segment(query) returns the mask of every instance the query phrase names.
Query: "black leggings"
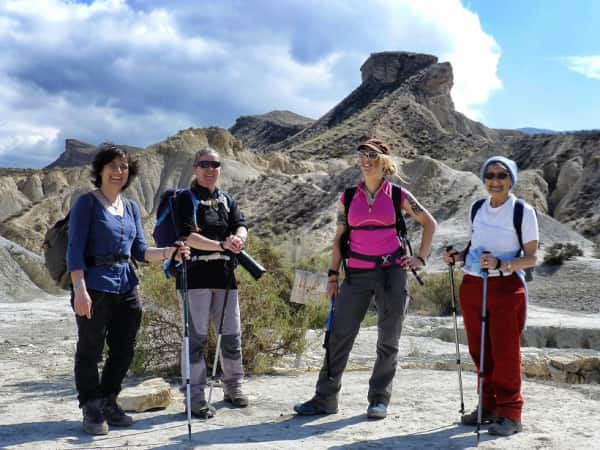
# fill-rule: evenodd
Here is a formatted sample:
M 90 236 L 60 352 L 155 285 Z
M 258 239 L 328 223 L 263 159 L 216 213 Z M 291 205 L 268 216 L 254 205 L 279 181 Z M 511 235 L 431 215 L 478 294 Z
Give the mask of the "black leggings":
M 138 295 L 137 287 L 128 292 L 120 294 L 91 290 L 87 290 L 92 300 L 92 319 L 75 315 L 78 328 L 78 339 L 75 357 L 75 380 L 80 408 L 89 400 L 105 397 L 111 394 L 118 394 L 121 389 L 121 384 L 126 374 L 134 354 L 136 336 L 141 322 L 142 310 Z M 101 360 L 105 342 L 108 348 L 108 355 L 102 371 L 101 381 L 99 379 L 98 364 Z M 73 304 L 73 295 L 70 302 Z

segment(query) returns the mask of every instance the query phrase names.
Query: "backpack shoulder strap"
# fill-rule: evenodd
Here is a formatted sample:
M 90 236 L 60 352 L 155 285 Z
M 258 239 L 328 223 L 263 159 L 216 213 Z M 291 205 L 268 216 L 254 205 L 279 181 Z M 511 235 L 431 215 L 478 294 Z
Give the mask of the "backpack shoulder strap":
M 344 207 L 345 213 L 346 223 L 349 227 L 348 221 L 348 217 L 350 205 L 355 194 L 357 187 L 358 186 L 353 186 L 344 190 Z
M 394 207 L 396 219 L 396 227 L 397 233 L 401 236 L 407 236 L 407 230 L 401 208 L 402 196 L 402 188 L 398 185 L 392 183 L 392 199 Z
M 513 219 L 513 225 L 516 231 L 520 247 L 524 252 L 524 248 L 522 234 L 522 226 L 524 207 L 523 201 L 521 199 L 517 199 L 514 206 Z
M 476 214 L 483 204 L 485 200 L 485 198 L 475 201 L 471 208 L 470 215 L 471 222 L 471 226 L 473 225 Z M 471 246 L 471 241 L 470 239 L 465 248 L 464 253 L 465 261 L 468 254 Z
M 476 201 L 472 206 L 470 215 L 471 219 L 471 224 L 473 224 L 475 217 L 477 213 L 485 201 L 485 198 L 484 198 Z

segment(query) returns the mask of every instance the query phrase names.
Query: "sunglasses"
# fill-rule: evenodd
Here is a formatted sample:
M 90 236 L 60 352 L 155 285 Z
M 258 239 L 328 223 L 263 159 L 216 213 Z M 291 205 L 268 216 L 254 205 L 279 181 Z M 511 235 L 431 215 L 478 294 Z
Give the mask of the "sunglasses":
M 220 161 L 212 161 L 202 160 L 197 162 L 193 166 L 198 167 L 205 169 L 210 168 L 216 169 L 222 166 Z
M 358 157 L 361 159 L 375 160 L 379 158 L 380 153 L 376 151 L 370 150 L 369 151 L 365 150 L 359 150 L 358 153 Z
M 496 173 L 492 172 L 486 172 L 483 177 L 487 180 L 494 180 L 492 179 L 504 180 L 508 178 L 509 174 L 506 172 L 500 172 Z

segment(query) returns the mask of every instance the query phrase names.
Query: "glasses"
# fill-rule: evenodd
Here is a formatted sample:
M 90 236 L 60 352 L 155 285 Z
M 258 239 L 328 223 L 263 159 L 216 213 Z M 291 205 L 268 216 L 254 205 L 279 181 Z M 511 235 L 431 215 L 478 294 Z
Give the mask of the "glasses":
M 509 176 L 510 175 L 506 172 L 500 172 L 496 173 L 492 172 L 486 172 L 483 177 L 487 180 L 491 180 L 495 179 L 502 180 L 506 180 Z
M 360 159 L 364 159 L 375 160 L 379 157 L 380 153 L 376 151 L 371 150 L 369 151 L 363 150 L 359 150 L 358 152 L 358 156 Z
M 199 167 L 204 169 L 211 168 L 216 169 L 220 167 L 222 162 L 218 161 L 211 161 L 203 160 L 201 161 L 197 161 L 194 165 L 195 167 Z
M 107 164 L 111 171 L 115 171 L 115 172 L 120 170 L 122 172 L 128 172 L 129 168 L 130 167 L 126 164 L 121 164 L 115 162 Z

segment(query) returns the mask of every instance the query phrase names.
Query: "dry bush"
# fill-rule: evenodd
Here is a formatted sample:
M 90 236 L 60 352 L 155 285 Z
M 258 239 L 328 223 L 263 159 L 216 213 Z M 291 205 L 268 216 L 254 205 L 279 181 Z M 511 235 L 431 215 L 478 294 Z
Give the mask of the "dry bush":
M 426 315 L 438 315 L 443 316 L 452 314 L 452 301 L 449 275 L 448 272 L 433 272 L 420 275 L 424 282 L 424 286 L 419 285 L 409 273 L 409 294 L 411 298 L 410 308 L 411 312 Z M 458 291 L 463 275 L 461 270 L 454 269 L 454 281 L 456 296 L 456 301 L 457 313 L 460 314 L 460 305 L 458 297 Z
M 250 373 L 268 372 L 278 359 L 287 354 L 298 354 L 304 352 L 305 342 L 304 336 L 310 325 L 323 321 L 323 306 L 298 307 L 289 303 L 292 280 L 292 270 L 284 264 L 283 257 L 266 243 L 255 238 L 248 241 L 247 252 L 264 265 L 269 271 L 257 282 L 241 266 L 235 270 L 238 283 L 242 329 L 242 351 L 244 367 Z M 133 368 L 135 372 L 151 372 L 165 374 L 178 374 L 182 334 L 182 320 L 173 280 L 166 280 L 159 267 L 146 267 L 141 276 L 141 290 L 145 311 Z M 215 338 L 211 335 L 205 356 L 209 369 L 214 359 Z
M 577 244 L 571 243 L 561 244 L 563 243 L 556 243 L 548 249 L 544 258 L 544 263 L 548 265 L 554 265 L 554 266 L 563 264 L 564 261 L 572 259 L 577 256 L 583 256 L 583 251 L 579 248 Z

